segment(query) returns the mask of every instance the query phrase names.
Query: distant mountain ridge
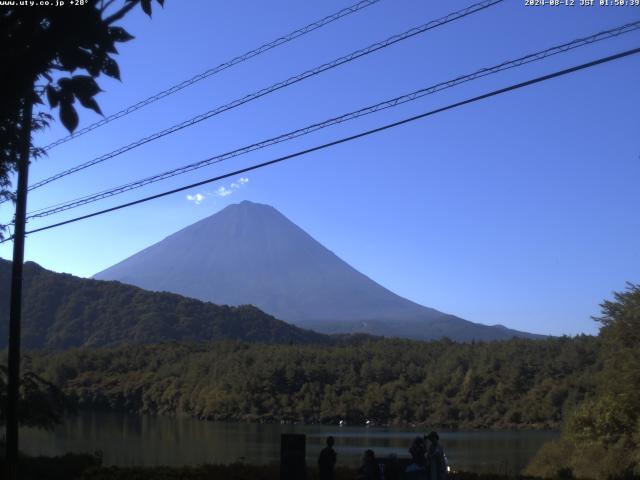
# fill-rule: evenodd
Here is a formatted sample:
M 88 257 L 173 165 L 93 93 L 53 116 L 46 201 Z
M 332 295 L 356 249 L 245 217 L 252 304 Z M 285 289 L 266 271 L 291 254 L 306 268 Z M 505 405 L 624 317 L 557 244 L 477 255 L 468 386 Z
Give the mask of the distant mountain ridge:
M 327 336 L 292 326 L 269 315 L 250 305 L 236 307 L 220 306 L 171 293 L 150 292 L 137 287 L 116 282 L 97 281 L 49 271 L 32 262 L 27 262 L 24 266 L 22 344 L 25 349 L 64 349 L 72 347 L 89 347 L 155 343 L 171 341 L 192 342 L 204 342 L 228 339 L 267 343 L 325 344 L 332 341 Z M 0 259 L 0 348 L 6 347 L 8 330 L 9 290 L 11 262 Z
M 246 201 L 226 207 L 217 213 L 175 233 L 94 276 L 102 280 L 115 280 L 155 291 L 168 291 L 214 303 L 231 305 L 252 304 L 284 321 L 325 333 L 364 333 L 426 340 L 447 337 L 459 341 L 482 340 L 501 340 L 516 337 L 538 338 L 542 336 L 495 326 L 477 324 L 412 302 L 386 289 L 350 266 L 271 206 Z

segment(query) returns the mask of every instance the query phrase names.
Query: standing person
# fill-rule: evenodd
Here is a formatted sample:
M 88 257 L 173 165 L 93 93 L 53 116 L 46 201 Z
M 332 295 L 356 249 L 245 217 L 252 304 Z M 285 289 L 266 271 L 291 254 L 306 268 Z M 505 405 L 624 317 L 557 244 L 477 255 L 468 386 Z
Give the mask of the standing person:
M 427 452 L 424 437 L 418 436 L 413 441 L 410 447 L 409 451 L 412 460 L 405 470 L 405 478 L 412 480 L 425 480 L 428 478 L 427 473 L 427 465 L 425 456 Z
M 381 476 L 379 467 L 376 460 L 373 450 L 367 449 L 364 454 L 362 466 L 358 469 L 357 480 L 381 480 Z
M 334 439 L 332 436 L 328 436 L 326 440 L 326 447 L 321 452 L 318 459 L 319 472 L 320 480 L 335 480 L 335 467 L 337 456 L 335 450 L 333 449 Z
M 425 456 L 427 451 L 425 441 L 422 437 L 418 436 L 413 441 L 410 447 L 409 452 L 411 456 L 413 463 L 419 466 L 423 467 L 426 465 L 426 461 Z
M 436 431 L 431 431 L 425 438 L 431 442 L 427 450 L 427 467 L 429 475 L 429 480 L 442 480 L 446 479 L 447 471 L 447 462 L 443 447 L 439 442 L 439 436 Z

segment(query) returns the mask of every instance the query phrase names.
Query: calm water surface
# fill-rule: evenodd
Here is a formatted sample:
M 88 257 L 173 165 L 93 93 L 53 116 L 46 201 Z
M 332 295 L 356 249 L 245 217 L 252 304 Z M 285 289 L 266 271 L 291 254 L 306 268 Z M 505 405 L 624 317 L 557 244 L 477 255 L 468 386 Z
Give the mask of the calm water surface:
M 210 422 L 181 418 L 142 416 L 108 413 L 84 413 L 68 419 L 52 432 L 24 428 L 21 433 L 21 449 L 32 455 L 57 455 L 69 452 L 94 452 L 101 449 L 105 465 L 195 465 L 205 463 L 227 463 L 238 461 L 260 464 L 279 462 L 280 433 L 303 433 L 307 435 L 307 453 L 309 465 L 314 465 L 327 435 L 335 436 L 339 464 L 357 466 L 364 450 L 371 447 L 378 456 L 386 456 L 393 453 L 400 457 L 408 457 L 408 449 L 412 439 L 419 433 L 429 433 L 410 429 L 380 427 L 301 425 L 274 425 Z M 551 431 L 454 431 L 440 431 L 441 439 L 450 462 L 455 468 L 479 472 L 518 473 L 529 461 L 544 442 L 558 437 L 558 433 Z

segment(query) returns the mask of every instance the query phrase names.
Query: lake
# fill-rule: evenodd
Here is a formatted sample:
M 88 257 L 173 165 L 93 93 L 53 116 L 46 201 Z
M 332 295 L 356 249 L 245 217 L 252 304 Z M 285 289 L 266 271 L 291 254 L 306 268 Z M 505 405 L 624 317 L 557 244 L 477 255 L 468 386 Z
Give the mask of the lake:
M 315 465 L 326 436 L 335 436 L 338 464 L 354 466 L 359 464 L 363 451 L 370 448 L 380 457 L 395 454 L 399 457 L 408 457 L 408 448 L 414 436 L 428 432 L 406 428 L 318 425 L 293 425 L 210 422 L 184 418 L 144 416 L 110 413 L 85 413 L 64 420 L 64 424 L 49 432 L 32 429 L 21 429 L 21 450 L 33 455 L 58 455 L 68 452 L 89 452 L 102 451 L 104 465 L 195 465 L 205 463 L 228 463 L 239 461 L 258 464 L 275 463 L 279 461 L 280 433 L 303 433 L 307 435 L 307 459 L 309 465 Z M 558 432 L 550 431 L 440 431 L 441 442 L 453 468 L 471 471 L 515 474 L 524 468 L 544 442 L 558 437 Z

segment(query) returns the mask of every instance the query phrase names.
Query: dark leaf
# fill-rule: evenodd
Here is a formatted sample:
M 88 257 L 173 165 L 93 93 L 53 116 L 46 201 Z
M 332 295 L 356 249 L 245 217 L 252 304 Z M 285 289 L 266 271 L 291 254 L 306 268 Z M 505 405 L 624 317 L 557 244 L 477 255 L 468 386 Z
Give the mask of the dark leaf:
M 151 16 L 152 11 L 151 6 L 151 0 L 141 0 L 141 5 L 144 12 L 149 16 Z
M 72 72 L 77 69 L 84 69 L 89 70 L 92 65 L 96 60 L 95 56 L 88 50 L 83 48 L 69 48 L 60 51 L 59 58 L 61 64 L 64 69 Z
M 120 80 L 120 73 L 118 65 L 112 58 L 106 57 L 103 62 L 102 68 L 101 70 L 107 75 L 113 78 Z
M 104 50 L 109 53 L 116 54 L 118 54 L 119 53 L 116 47 L 115 46 L 113 41 L 108 41 L 104 47 Z
M 93 110 L 97 113 L 101 115 L 103 115 L 99 106 L 93 97 L 85 98 L 78 97 L 79 100 L 82 105 L 86 108 L 92 109 Z
M 45 112 L 39 112 L 33 116 L 32 123 L 32 131 L 37 131 L 41 130 L 50 126 L 50 122 L 54 119 L 51 115 Z
M 63 70 L 71 72 L 78 68 L 77 64 L 78 60 L 75 49 L 71 48 L 61 48 L 58 57 L 59 62 Z
M 88 69 L 86 68 L 90 65 L 93 60 L 91 52 L 91 49 L 79 48 L 74 51 L 74 59 L 78 68 Z
M 124 28 L 118 27 L 109 27 L 109 33 L 112 39 L 117 42 L 127 42 L 135 38 L 135 37 L 128 33 Z
M 79 119 L 76 111 L 72 104 L 67 102 L 63 102 L 60 106 L 60 119 L 65 127 L 72 133 L 78 125 Z
M 160 7 L 164 7 L 164 0 L 157 0 L 157 2 L 162 6 Z
M 110 27 L 106 25 L 100 25 L 96 34 L 98 44 L 100 49 L 106 52 L 111 53 L 117 53 L 117 49 L 115 47 L 115 40 L 112 36 L 110 32 Z
M 86 67 L 86 70 L 94 77 L 96 77 L 100 75 L 102 61 L 101 63 L 96 55 L 92 55 L 91 63 Z
M 31 147 L 30 152 L 30 156 L 33 158 L 41 158 L 47 156 L 46 150 L 42 148 L 38 147 Z
M 58 80 L 58 85 L 59 85 L 62 92 L 69 92 L 72 88 L 71 79 L 67 77 L 65 77 Z
M 71 83 L 74 94 L 79 98 L 88 98 L 94 96 L 102 90 L 91 76 L 82 75 L 78 75 L 71 78 Z
M 71 78 L 62 78 L 58 80 L 59 89 L 58 92 L 59 103 L 67 103 L 71 104 L 75 102 L 75 98 L 74 94 L 75 90 Z

